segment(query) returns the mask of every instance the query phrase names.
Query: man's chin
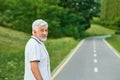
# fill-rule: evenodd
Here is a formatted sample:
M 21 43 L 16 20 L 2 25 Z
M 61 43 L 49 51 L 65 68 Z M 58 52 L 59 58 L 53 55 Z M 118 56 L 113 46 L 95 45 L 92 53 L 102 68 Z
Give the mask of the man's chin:
M 38 38 L 43 42 L 47 40 L 47 38 L 46 38 Z

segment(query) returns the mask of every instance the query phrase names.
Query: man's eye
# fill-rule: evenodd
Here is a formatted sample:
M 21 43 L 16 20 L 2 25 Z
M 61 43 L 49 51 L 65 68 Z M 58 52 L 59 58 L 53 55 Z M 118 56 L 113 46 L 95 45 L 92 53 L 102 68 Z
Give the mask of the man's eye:
M 47 32 L 49 30 L 44 30 Z
M 42 29 L 39 31 L 44 32 L 48 32 L 48 30 L 46 29 Z

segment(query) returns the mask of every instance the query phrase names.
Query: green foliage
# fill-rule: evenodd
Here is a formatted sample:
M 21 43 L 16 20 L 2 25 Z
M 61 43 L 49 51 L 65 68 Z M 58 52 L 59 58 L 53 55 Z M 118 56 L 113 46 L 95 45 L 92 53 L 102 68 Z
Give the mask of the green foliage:
M 98 24 L 106 27 L 107 28 L 115 30 L 119 30 L 120 29 L 119 24 L 120 22 L 119 17 L 116 17 L 115 20 L 109 21 L 110 20 L 105 20 L 101 21 L 100 18 L 96 17 L 98 18 L 94 17 L 91 21 L 92 24 Z
M 111 26 L 116 25 L 114 26 L 119 26 L 119 22 L 120 12 L 120 0 L 102 0 L 101 13 L 100 17 L 101 21 L 102 24 L 106 26 L 107 24 L 107 26 Z
M 120 7 L 119 8 L 120 2 L 120 0 L 104 0 L 102 1 L 101 14 L 101 19 L 104 20 L 112 20 L 116 17 L 120 16 L 120 11 L 119 13 Z
M 89 27 L 89 29 L 85 31 L 86 36 L 94 36 L 107 35 L 114 34 L 116 32 L 114 30 L 110 29 L 107 28 L 99 25 L 93 24 L 92 24 L 90 29 Z
M 96 2 L 93 0 L 60 0 L 60 6 L 61 6 L 70 10 L 70 12 L 79 13 L 80 11 L 82 15 L 86 18 L 90 19 L 94 16 L 97 15 L 97 14 L 99 11 L 100 4 L 99 3 L 98 4 L 96 0 Z
M 93 0 L 60 0 L 60 4 L 59 5 L 69 10 L 69 12 L 73 13 L 71 14 L 70 15 L 69 21 L 67 18 L 68 21 L 72 22 L 73 26 L 77 25 L 76 26 L 78 27 L 78 31 L 80 36 L 83 35 L 84 30 L 88 29 L 90 26 L 90 18 L 91 20 L 93 16 L 98 16 L 98 14 L 100 10 L 100 4 L 98 3 Z
M 28 40 L 30 37 L 31 36 L 27 34 L 22 32 L 16 31 L 9 29 L 5 29 L 7 28 L 0 27 L 0 37 L 1 35 L 0 40 L 0 80 L 23 80 L 24 74 L 24 51 L 25 45 Z M 46 46 L 50 56 L 51 62 L 51 71 L 56 68 L 56 67 L 65 57 L 71 50 L 72 49 L 75 47 L 78 42 L 78 41 L 72 38 L 60 38 L 56 39 L 48 39 L 45 43 Z
M 115 25 L 120 28 L 120 16 L 118 17 L 116 17 L 114 21 L 114 25 Z
M 76 38 L 76 34 L 78 36 L 83 34 L 80 32 L 85 32 L 83 31 L 90 27 L 90 22 L 89 20 L 98 13 L 99 10 L 98 7 L 97 3 L 94 2 L 94 0 L 75 0 L 71 1 L 55 0 L 22 0 L 24 1 L 18 0 L 0 0 L 0 25 L 21 31 L 31 34 L 31 25 L 34 20 L 37 19 L 41 18 L 45 20 L 49 23 L 49 37 L 55 38 L 58 37 L 63 37 L 68 35 Z M 67 30 L 71 30 L 72 31 L 67 31 L 71 34 L 66 33 Z M 67 7 L 66 8 L 63 4 L 65 3 Z M 77 32 L 73 33 L 72 32 L 76 31 Z M 78 28 L 78 32 L 77 30 Z M 71 27 L 68 27 L 69 26 Z

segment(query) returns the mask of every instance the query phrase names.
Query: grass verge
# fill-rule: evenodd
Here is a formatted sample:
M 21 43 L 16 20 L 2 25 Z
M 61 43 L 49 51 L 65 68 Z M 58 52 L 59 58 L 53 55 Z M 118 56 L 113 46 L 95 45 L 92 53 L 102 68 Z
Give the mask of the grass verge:
M 105 39 L 117 50 L 120 54 L 120 35 L 112 35 L 112 37 Z
M 28 34 L 23 33 L 23 32 L 16 31 L 9 29 L 5 29 L 7 28 L 0 27 L 0 56 L 0 80 L 23 80 L 24 70 L 24 48 L 26 43 L 30 37 L 30 35 Z M 70 51 L 72 49 L 76 46 L 79 41 L 76 40 L 72 38 L 62 38 L 58 39 L 48 39 L 45 43 L 47 49 L 49 53 L 51 61 L 51 71 L 59 64 Z
M 104 27 L 96 24 L 92 24 L 90 28 L 85 31 L 85 35 L 88 36 L 94 36 L 107 35 L 114 34 L 115 32 L 115 31 Z
M 57 66 L 66 56 L 71 50 L 72 49 L 77 45 L 78 41 L 72 38 L 61 38 L 59 39 L 50 39 L 47 41 L 46 42 L 46 47 L 49 53 L 50 53 L 51 65 L 51 70 L 52 72 L 54 68 L 57 67 Z

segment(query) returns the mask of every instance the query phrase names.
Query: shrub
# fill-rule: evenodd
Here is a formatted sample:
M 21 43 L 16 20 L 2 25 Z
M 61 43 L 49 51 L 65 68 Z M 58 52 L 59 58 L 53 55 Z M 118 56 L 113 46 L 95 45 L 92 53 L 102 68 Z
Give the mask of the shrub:
M 82 34 L 83 31 L 90 27 L 90 23 L 89 21 L 90 19 L 85 17 L 85 14 L 83 17 L 82 13 L 83 15 L 82 11 L 81 13 L 77 12 L 78 13 L 73 12 L 66 8 L 59 6 L 57 2 L 59 2 L 58 0 L 54 1 L 53 0 L 54 6 L 51 1 L 47 0 L 35 0 L 37 1 L 31 0 L 22 0 L 24 1 L 18 0 L 0 0 L 0 25 L 17 30 L 25 32 L 31 34 L 31 28 L 32 22 L 36 19 L 42 18 L 43 19 L 48 22 L 49 26 L 49 37 L 55 38 L 58 37 L 70 36 L 75 37 Z M 69 33 L 64 32 L 67 30 L 69 30 Z M 77 32 L 72 32 L 75 31 Z
M 115 25 L 120 28 L 120 15 L 118 18 L 117 16 L 114 20 L 114 25 Z

